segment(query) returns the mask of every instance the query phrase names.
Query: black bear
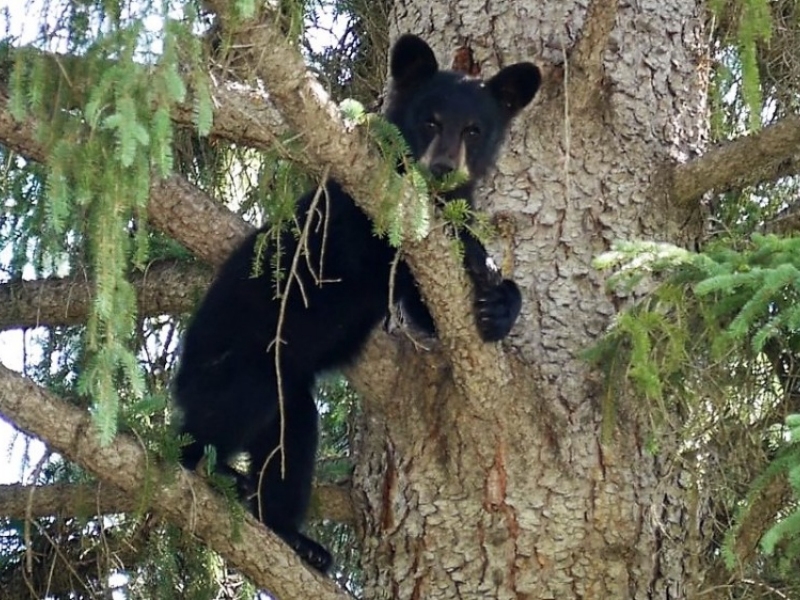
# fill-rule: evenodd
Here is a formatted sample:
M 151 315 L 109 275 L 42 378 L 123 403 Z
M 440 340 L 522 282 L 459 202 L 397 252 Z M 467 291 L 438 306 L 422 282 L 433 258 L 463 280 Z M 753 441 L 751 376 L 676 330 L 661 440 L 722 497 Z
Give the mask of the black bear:
M 318 416 L 312 392 L 317 374 L 353 361 L 372 330 L 385 319 L 389 309 L 391 266 L 397 250 L 375 235 L 371 223 L 349 195 L 336 182 L 326 182 L 324 199 L 313 204 L 314 192 L 299 199 L 295 214 L 300 230 L 308 231 L 301 260 L 295 261 L 293 288 L 288 279 L 299 239 L 291 231 L 281 235 L 279 253 L 274 241 L 258 256 L 263 272 L 253 276 L 259 238 L 257 233 L 245 240 L 219 271 L 186 332 L 174 388 L 175 401 L 182 414 L 181 430 L 194 440 L 183 450 L 183 466 L 194 470 L 208 445 L 215 446 L 221 469 L 227 470 L 224 463 L 239 452 L 249 453 L 249 473 L 236 475 L 243 495 L 253 497 L 251 511 L 286 542 L 310 565 L 325 573 L 332 563 L 328 550 L 299 532 L 309 503 L 318 437 Z M 403 35 L 392 48 L 390 64 L 391 84 L 384 115 L 402 131 L 414 157 L 438 178 L 457 169 L 466 172 L 468 181 L 443 197 L 472 199 L 475 182 L 492 166 L 510 120 L 533 99 L 540 83 L 540 71 L 530 62 L 507 66 L 486 82 L 451 71 L 440 70 L 430 46 L 414 35 Z M 522 299 L 516 284 L 499 276 L 480 241 L 463 231 L 464 265 L 473 283 L 475 323 L 482 339 L 495 342 L 506 336 L 518 316 Z M 418 327 L 433 334 L 434 324 L 406 264 L 401 261 L 395 271 L 393 298 L 403 306 L 403 314 Z M 289 293 L 285 298 L 275 293 L 278 287 Z M 276 369 L 277 343 L 280 366 Z

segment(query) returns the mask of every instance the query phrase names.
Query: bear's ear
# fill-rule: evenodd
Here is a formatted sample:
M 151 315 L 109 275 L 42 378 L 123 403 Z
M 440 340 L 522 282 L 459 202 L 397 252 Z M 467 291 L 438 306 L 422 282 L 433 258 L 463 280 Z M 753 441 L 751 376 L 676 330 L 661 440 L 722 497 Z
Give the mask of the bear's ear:
M 425 41 L 413 34 L 405 34 L 397 40 L 392 49 L 390 63 L 390 73 L 395 86 L 401 89 L 410 89 L 432 77 L 438 70 L 438 65 L 434 53 Z
M 509 118 L 514 116 L 532 100 L 539 88 L 541 80 L 540 70 L 534 64 L 527 62 L 522 62 L 507 66 L 486 82 L 491 93 L 507 113 Z

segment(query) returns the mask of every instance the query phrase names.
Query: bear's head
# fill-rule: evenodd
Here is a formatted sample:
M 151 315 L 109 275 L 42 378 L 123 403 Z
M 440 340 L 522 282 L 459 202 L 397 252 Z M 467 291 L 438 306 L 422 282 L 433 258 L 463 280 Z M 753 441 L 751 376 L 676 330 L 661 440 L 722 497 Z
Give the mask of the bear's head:
M 492 166 L 510 121 L 534 98 L 542 78 L 539 70 L 533 63 L 521 62 L 506 67 L 486 81 L 448 70 L 440 70 L 433 52 L 426 42 L 414 35 L 407 34 L 400 37 L 392 48 L 390 62 L 391 83 L 385 110 L 386 118 L 400 129 L 415 159 L 427 167 L 435 177 L 440 177 L 456 170 L 466 172 L 470 186 Z

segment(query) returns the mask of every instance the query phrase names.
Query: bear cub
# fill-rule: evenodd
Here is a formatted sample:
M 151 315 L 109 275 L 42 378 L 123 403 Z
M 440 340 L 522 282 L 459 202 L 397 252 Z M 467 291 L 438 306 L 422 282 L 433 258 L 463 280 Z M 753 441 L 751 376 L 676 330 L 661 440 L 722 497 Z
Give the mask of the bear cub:
M 373 329 L 385 319 L 389 311 L 391 266 L 397 250 L 373 234 L 372 223 L 337 182 L 327 181 L 322 198 L 314 204 L 314 191 L 298 200 L 295 214 L 300 230 L 309 232 L 296 265 L 294 284 L 287 278 L 299 243 L 296 234 L 282 233 L 279 246 L 272 240 L 258 257 L 263 272 L 253 277 L 259 232 L 249 236 L 221 267 L 183 337 L 180 363 L 174 383 L 174 398 L 182 415 L 181 430 L 194 440 L 183 450 L 182 464 L 195 470 L 207 445 L 215 446 L 220 470 L 233 475 L 252 512 L 312 566 L 325 573 L 332 563 L 330 552 L 300 532 L 309 503 L 318 437 L 318 416 L 312 392 L 316 375 L 354 360 Z M 459 169 L 469 177 L 459 188 L 445 193 L 442 201 L 461 197 L 472 203 L 476 182 L 492 166 L 511 119 L 532 100 L 541 82 L 538 67 L 526 62 L 510 65 L 486 82 L 439 68 L 431 48 L 417 36 L 404 35 L 392 46 L 390 62 L 391 81 L 384 116 L 401 130 L 414 158 L 438 178 Z M 504 339 L 516 320 L 522 300 L 515 282 L 501 277 L 481 243 L 467 232 L 461 232 L 465 268 L 473 284 L 473 303 L 476 328 L 484 341 Z M 398 263 L 392 296 L 415 326 L 432 334 L 435 326 L 406 263 Z M 224 464 L 240 452 L 249 454 L 249 471 L 243 475 Z M 289 289 L 285 299 L 276 295 L 277 279 L 282 293 Z M 276 370 L 276 345 L 280 342 L 279 366 Z

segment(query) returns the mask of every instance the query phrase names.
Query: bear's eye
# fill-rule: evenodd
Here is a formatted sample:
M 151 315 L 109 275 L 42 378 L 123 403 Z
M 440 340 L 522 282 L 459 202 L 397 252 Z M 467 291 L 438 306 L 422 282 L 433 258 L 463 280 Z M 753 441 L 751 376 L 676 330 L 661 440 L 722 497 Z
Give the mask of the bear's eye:
M 433 132 L 438 132 L 440 128 L 440 125 L 436 119 L 433 118 L 429 118 L 424 121 L 423 126 L 426 130 Z
M 480 128 L 476 125 L 470 125 L 464 129 L 463 133 L 464 137 L 474 139 L 480 136 L 481 132 Z

